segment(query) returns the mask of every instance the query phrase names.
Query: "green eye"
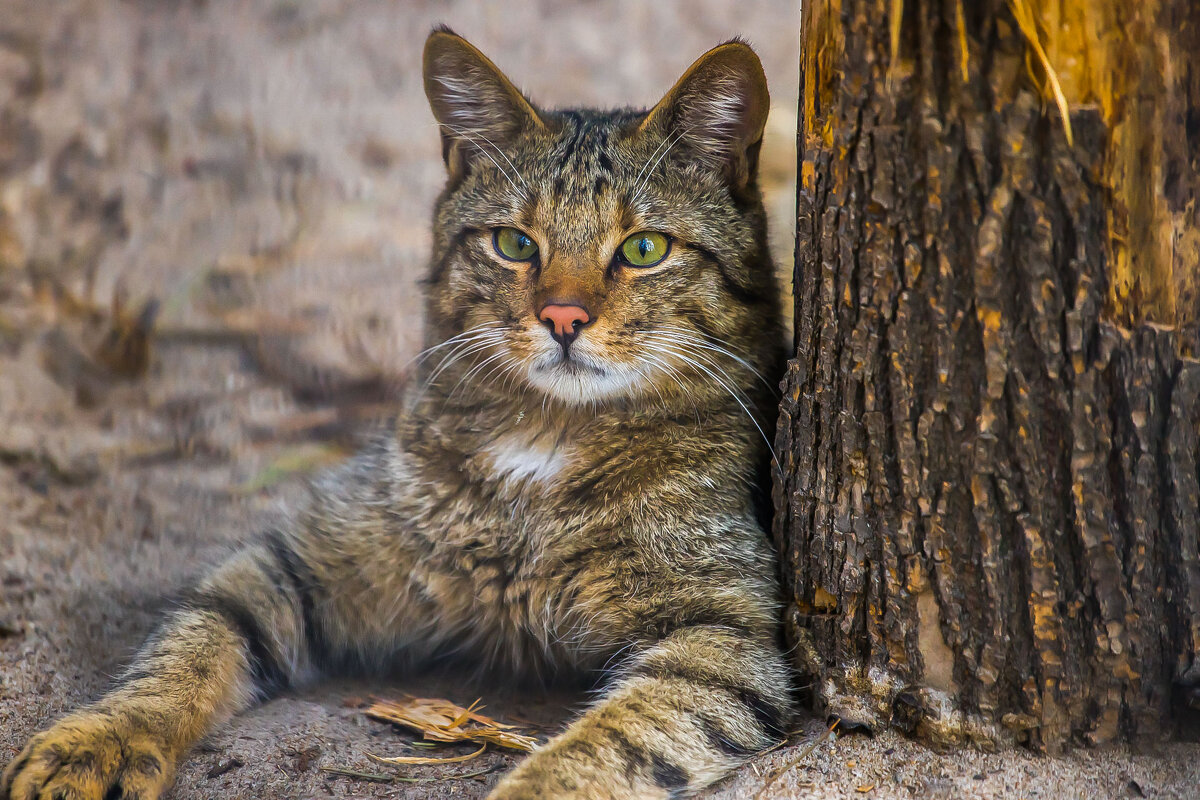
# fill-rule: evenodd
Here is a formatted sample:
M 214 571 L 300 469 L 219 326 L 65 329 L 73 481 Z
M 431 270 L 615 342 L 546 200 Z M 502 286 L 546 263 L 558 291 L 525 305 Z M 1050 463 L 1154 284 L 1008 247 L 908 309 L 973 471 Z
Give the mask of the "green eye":
M 526 234 L 516 228 L 508 227 L 503 227 L 495 230 L 493 239 L 496 251 L 505 258 L 512 261 L 529 261 L 537 254 L 538 248 L 535 242 Z
M 642 232 L 629 237 L 622 244 L 620 248 L 620 256 L 623 261 L 631 266 L 638 267 L 647 267 L 655 265 L 662 261 L 667 255 L 670 249 L 671 240 L 665 235 L 655 232 Z

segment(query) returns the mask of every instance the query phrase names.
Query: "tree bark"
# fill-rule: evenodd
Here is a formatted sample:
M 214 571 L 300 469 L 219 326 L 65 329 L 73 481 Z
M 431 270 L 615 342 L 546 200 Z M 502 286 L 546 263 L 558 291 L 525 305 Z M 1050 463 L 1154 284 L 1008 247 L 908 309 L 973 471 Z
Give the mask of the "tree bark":
M 897 725 L 936 744 L 1024 742 L 1038 749 L 1169 735 L 1200 701 L 1200 202 L 1200 4 L 1182 0 L 806 0 L 803 8 L 794 356 L 786 373 L 776 444 L 783 471 L 775 486 L 775 537 L 784 561 L 789 635 L 817 706 L 849 722 Z

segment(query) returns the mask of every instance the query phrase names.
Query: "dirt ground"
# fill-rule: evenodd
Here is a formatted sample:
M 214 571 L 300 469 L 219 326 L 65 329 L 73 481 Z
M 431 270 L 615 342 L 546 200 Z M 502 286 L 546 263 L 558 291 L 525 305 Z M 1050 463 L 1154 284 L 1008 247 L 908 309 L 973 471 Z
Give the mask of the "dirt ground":
M 799 5 L 781 0 L 646 3 L 630 0 L 563 3 L 365 2 L 117 2 L 0 0 L 0 764 L 8 761 L 32 732 L 103 690 L 183 586 L 269 519 L 304 474 L 344 456 L 387 412 L 387 399 L 416 348 L 422 319 L 418 283 L 427 258 L 429 209 L 442 177 L 437 138 L 419 83 L 419 48 L 430 25 L 443 20 L 479 44 L 533 96 L 546 104 L 649 105 L 702 50 L 735 34 L 749 38 L 764 58 L 775 101 L 764 167 L 780 271 L 790 270 Z M 174 798 L 481 797 L 517 757 L 493 752 L 465 764 L 391 771 L 419 782 L 380 783 L 328 774 L 323 766 L 385 774 L 364 754 L 403 755 L 412 737 L 364 717 L 353 699 L 406 692 L 467 702 L 481 696 L 494 716 L 533 721 L 540 736 L 561 728 L 587 697 L 523 693 L 449 674 L 329 684 L 274 700 L 217 731 L 180 769 Z M 1196 797 L 1200 792 L 1200 747 L 1193 743 L 1144 743 L 1145 752 L 1079 750 L 1054 760 L 1022 752 L 937 754 L 892 734 L 811 742 L 825 729 L 809 718 L 790 742 L 706 793 L 709 798 L 991 798 Z M 147 356 L 136 316 L 151 297 L 159 306 Z

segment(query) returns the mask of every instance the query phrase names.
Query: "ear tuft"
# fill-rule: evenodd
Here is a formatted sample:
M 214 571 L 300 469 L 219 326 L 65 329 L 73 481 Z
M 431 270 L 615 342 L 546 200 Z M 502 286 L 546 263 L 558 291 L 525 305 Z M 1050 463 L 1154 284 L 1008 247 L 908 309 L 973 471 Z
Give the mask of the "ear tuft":
M 731 179 L 739 187 L 751 182 L 769 108 L 769 93 L 760 60 L 751 48 L 741 40 L 733 40 L 710 50 L 695 62 L 651 111 L 641 125 L 639 130 L 657 130 L 661 135 L 677 137 L 695 157 L 712 167 L 726 169 Z
M 443 156 L 453 172 L 472 154 L 500 147 L 523 129 L 544 124 L 532 105 L 496 66 L 479 50 L 443 25 L 433 30 L 426 41 L 423 58 L 425 91 L 435 118 L 439 124 L 443 141 Z

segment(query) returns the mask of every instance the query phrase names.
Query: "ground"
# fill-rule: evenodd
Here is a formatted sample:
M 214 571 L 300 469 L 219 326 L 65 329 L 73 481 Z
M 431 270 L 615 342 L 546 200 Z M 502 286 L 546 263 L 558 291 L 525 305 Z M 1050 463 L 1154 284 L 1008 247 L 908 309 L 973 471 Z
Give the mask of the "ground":
M 549 104 L 651 104 L 698 53 L 737 33 L 762 52 L 776 103 L 764 162 L 775 249 L 786 273 L 791 245 L 798 5 L 785 1 L 645 3 L 631 0 L 584 3 L 116 2 L 0 0 L 0 658 L 0 764 L 8 760 L 32 733 L 104 689 L 182 587 L 271 518 L 304 474 L 344 456 L 387 412 L 390 389 L 403 380 L 422 324 L 418 283 L 427 255 L 429 208 L 441 177 L 436 133 L 422 97 L 418 66 L 421 41 L 432 24 L 443 20 L 477 42 L 531 94 Z M 364 755 L 406 753 L 409 737 L 363 716 L 355 699 L 408 692 L 466 703 L 481 696 L 496 717 L 535 721 L 542 736 L 553 732 L 587 701 L 586 696 L 522 692 L 451 676 L 394 676 L 387 679 L 333 684 L 279 698 L 219 729 L 181 768 L 172 797 L 482 797 L 500 771 L 465 779 L 383 784 L 329 775 L 322 766 L 385 774 Z M 1146 752 L 1080 750 L 1054 760 L 1017 752 L 940 755 L 892 734 L 811 742 L 825 729 L 819 720 L 805 718 L 790 741 L 707 793 L 710 798 L 797 797 L 1193 797 L 1200 782 L 1200 748 L 1190 743 L 1141 743 Z M 403 777 L 440 778 L 510 765 L 516 756 L 491 752 L 467 764 L 394 770 Z M 147 354 L 141 350 L 136 315 L 151 297 L 159 306 Z

